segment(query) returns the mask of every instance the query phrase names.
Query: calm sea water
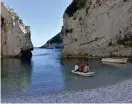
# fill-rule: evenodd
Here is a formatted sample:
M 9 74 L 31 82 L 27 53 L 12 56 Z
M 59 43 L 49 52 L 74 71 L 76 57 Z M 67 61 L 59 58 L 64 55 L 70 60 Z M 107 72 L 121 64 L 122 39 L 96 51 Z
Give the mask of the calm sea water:
M 128 79 L 132 77 L 132 61 L 128 61 L 128 63 L 126 64 L 104 64 L 98 59 L 88 59 L 87 62 L 88 60 L 90 66 L 90 70 L 96 72 L 96 75 L 93 77 L 84 77 L 72 74 L 71 71 L 76 63 L 77 62 L 82 60 L 76 59 L 66 59 L 61 62 L 60 60 L 61 50 L 59 49 L 43 49 L 35 48 L 33 52 L 33 56 L 31 59 L 27 60 L 22 60 L 14 58 L 8 58 L 2 59 L 1 66 L 2 64 L 1 72 L 2 76 L 1 83 L 1 88 L 2 98 L 21 96 L 24 95 L 24 96 L 28 95 L 45 94 L 56 93 L 66 91 L 77 91 L 87 89 L 91 89 L 103 86 L 111 85 L 123 80 Z

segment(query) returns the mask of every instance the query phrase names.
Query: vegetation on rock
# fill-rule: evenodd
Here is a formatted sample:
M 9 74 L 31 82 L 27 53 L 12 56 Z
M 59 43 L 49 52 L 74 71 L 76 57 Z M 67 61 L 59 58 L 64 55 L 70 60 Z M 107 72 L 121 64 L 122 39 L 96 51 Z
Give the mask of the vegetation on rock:
M 22 24 L 23 24 L 23 20 L 21 19 L 19 19 L 19 23 Z
M 59 32 L 57 35 L 50 39 L 47 43 L 50 41 L 51 45 L 53 43 L 62 43 L 62 41 L 61 34 Z
M 65 12 L 69 17 L 73 16 L 73 15 L 76 11 L 85 7 L 86 3 L 87 0 L 73 0 L 73 1 L 67 8 Z
M 88 56 L 88 53 L 84 52 L 81 52 L 77 55 L 82 56 Z
M 62 39 L 61 32 L 59 33 L 55 36 L 46 42 L 47 43 L 40 47 L 43 48 L 47 48 L 45 47 L 49 46 L 49 42 L 51 44 L 55 44 L 53 43 L 58 44 L 62 44 Z
M 121 37 L 120 35 L 117 41 L 118 44 L 123 45 L 126 47 L 132 47 L 132 33 L 128 32 L 130 33 L 125 34 L 123 39 L 122 37 L 121 39 Z

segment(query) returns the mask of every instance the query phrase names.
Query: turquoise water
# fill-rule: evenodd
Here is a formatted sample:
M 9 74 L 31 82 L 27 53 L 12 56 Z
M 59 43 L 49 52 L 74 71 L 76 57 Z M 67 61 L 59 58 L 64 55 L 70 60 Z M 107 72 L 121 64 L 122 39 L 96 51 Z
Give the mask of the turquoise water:
M 1 64 L 2 65 L 1 72 L 2 76 L 1 83 L 1 90 L 2 98 L 14 97 L 19 96 L 26 96 L 40 94 L 44 94 L 57 93 L 65 91 L 77 91 L 87 89 L 91 89 L 103 86 L 105 86 L 117 83 L 117 82 L 122 81 L 126 79 L 132 78 L 132 61 L 128 61 L 128 63 L 126 64 L 104 64 L 98 59 L 87 59 L 88 62 L 90 67 L 90 70 L 95 72 L 97 74 L 93 77 L 84 77 L 72 74 L 71 71 L 76 63 L 77 62 L 82 60 L 78 59 L 66 59 L 61 62 L 60 60 L 61 50 L 59 49 L 43 49 L 35 48 L 33 52 L 33 56 L 31 59 L 27 60 L 22 60 L 14 58 L 6 58 L 2 59 Z

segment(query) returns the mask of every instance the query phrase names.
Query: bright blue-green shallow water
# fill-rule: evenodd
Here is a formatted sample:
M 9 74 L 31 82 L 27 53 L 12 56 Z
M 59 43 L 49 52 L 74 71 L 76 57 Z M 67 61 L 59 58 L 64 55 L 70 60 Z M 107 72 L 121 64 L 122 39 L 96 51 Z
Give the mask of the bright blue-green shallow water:
M 61 50 L 59 49 L 43 49 L 35 48 L 33 52 L 33 57 L 29 60 L 21 60 L 14 58 L 8 58 L 2 59 L 1 66 L 2 66 L 1 71 L 2 76 L 1 83 L 1 89 L 2 99 L 7 98 L 21 96 L 34 96 L 38 94 L 43 94 L 60 93 L 66 91 L 76 91 L 88 89 L 93 89 L 98 87 L 110 85 L 115 84 L 120 81 L 122 81 L 126 79 L 132 78 L 132 61 L 128 61 L 128 63 L 126 64 L 104 64 L 98 59 L 90 59 L 88 60 L 91 71 L 97 72 L 95 73 L 97 74 L 93 77 L 84 77 L 72 74 L 71 71 L 74 67 L 75 63 L 82 60 L 76 59 L 65 59 L 62 63 L 60 60 Z

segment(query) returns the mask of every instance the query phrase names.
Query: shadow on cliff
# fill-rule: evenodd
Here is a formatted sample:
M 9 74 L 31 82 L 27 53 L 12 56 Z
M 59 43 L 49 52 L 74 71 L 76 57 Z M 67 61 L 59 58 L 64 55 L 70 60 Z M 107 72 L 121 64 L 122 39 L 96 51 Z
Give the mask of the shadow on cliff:
M 21 51 L 20 59 L 22 60 L 26 60 L 24 61 L 28 60 L 26 61 L 31 60 L 32 56 L 32 50 L 34 49 L 25 51 L 21 50 Z

